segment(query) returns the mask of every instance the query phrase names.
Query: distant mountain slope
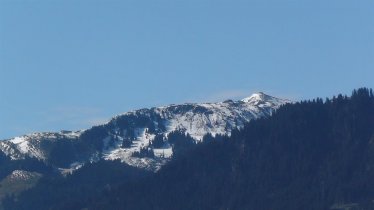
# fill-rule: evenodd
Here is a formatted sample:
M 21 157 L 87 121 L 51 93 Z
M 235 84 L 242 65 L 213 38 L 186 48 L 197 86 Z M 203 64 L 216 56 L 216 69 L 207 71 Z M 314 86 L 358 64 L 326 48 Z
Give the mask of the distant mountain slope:
M 6 195 L 17 194 L 30 188 L 33 187 L 42 176 L 40 173 L 35 172 L 31 172 L 20 170 L 14 170 L 13 172 L 2 180 L 0 182 L 0 200 L 3 199 Z
M 184 210 L 197 209 L 212 210 L 221 209 L 240 210 L 244 209 L 267 210 L 271 209 L 282 210 L 325 210 L 329 209 L 342 210 L 374 210 L 374 95 L 372 90 L 362 88 L 354 91 L 350 97 L 340 95 L 328 100 L 317 99 L 283 106 L 272 117 L 260 119 L 249 123 L 241 130 L 233 132 L 231 136 L 207 143 L 197 145 L 195 149 L 181 157 L 171 161 L 151 178 L 131 184 L 125 184 L 100 197 L 92 203 L 87 203 L 87 209 L 107 209 L 166 210 L 177 209 Z
M 197 141 L 201 141 L 204 135 L 209 133 L 213 135 L 229 135 L 233 129 L 241 128 L 250 120 L 268 116 L 282 105 L 291 101 L 273 97 L 260 92 L 239 101 L 229 100 L 217 103 L 191 103 L 131 111 L 112 118 L 108 123 L 77 132 L 63 131 L 56 133 L 36 133 L 15 138 L 8 140 L 0 141 L 0 150 L 13 160 L 21 159 L 27 156 L 43 160 L 60 168 L 64 172 L 80 167 L 84 162 L 105 159 L 111 160 L 119 159 L 133 166 L 151 169 L 158 169 L 173 153 L 173 145 L 168 140 L 168 135 L 175 130 L 187 134 Z
M 233 131 L 230 137 L 207 138 L 201 143 L 194 145 L 192 149 L 177 156 L 155 173 L 110 161 L 101 161 L 87 165 L 66 178 L 63 185 L 58 179 L 41 180 L 38 185 L 14 198 L 4 199 L 5 209 L 38 209 L 87 209 L 182 210 L 198 209 L 211 210 L 237 210 L 247 209 L 264 210 L 298 210 L 357 209 L 370 210 L 374 209 L 374 95 L 371 89 L 362 88 L 354 91 L 351 97 L 339 95 L 331 99 L 318 99 L 290 104 L 281 107 L 270 117 L 254 120 L 246 124 L 242 129 Z M 146 173 L 142 178 L 126 182 L 129 173 L 128 169 Z M 99 183 L 104 189 L 93 194 Z M 120 177 L 118 181 L 110 183 L 112 176 Z M 116 167 L 104 167 L 109 164 Z M 82 183 L 88 187 L 82 189 Z M 120 168 L 128 168 L 121 172 Z

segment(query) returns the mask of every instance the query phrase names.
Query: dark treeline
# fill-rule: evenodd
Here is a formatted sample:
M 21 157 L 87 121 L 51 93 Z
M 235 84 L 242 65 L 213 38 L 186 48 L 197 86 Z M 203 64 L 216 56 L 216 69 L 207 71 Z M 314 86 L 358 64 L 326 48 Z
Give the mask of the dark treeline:
M 31 210 L 54 209 L 83 209 L 88 203 L 92 203 L 96 197 L 110 190 L 119 183 L 123 183 L 131 182 L 137 179 L 142 179 L 152 173 L 150 172 L 123 164 L 119 160 L 115 161 L 103 161 L 85 164 L 84 166 L 71 175 L 63 176 L 62 175 L 44 176 L 35 187 L 17 197 L 9 196 L 4 199 L 2 204 L 4 209 L 27 209 Z
M 80 191 L 80 180 L 66 192 L 65 187 L 46 187 L 40 184 L 35 188 L 24 193 L 16 200 L 6 199 L 6 209 L 68 209 L 128 209 L 151 210 L 184 209 L 188 210 L 219 209 L 245 209 L 264 210 L 268 209 L 287 210 L 306 210 L 327 209 L 347 205 L 362 209 L 373 209 L 374 189 L 374 98 L 372 90 L 362 88 L 354 91 L 350 97 L 340 95 L 331 99 L 306 101 L 285 105 L 275 112 L 272 117 L 252 121 L 239 131 L 234 131 L 230 137 L 206 137 L 203 143 L 191 146 L 187 144 L 190 149 L 179 153 L 157 173 L 117 185 L 113 184 L 96 194 L 92 194 L 87 199 L 84 194 L 88 191 Z M 65 193 L 71 193 L 73 198 L 67 199 Z M 51 201 L 51 197 L 57 198 L 51 204 L 44 201 Z M 90 183 L 102 189 L 96 181 Z M 125 177 L 126 171 L 119 172 Z M 93 173 L 83 176 L 91 177 Z

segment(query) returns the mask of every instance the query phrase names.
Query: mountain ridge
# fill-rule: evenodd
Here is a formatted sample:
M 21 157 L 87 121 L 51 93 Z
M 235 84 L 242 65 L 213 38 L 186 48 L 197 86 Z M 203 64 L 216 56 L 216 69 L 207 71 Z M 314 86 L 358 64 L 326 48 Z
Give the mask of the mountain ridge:
M 229 135 L 233 129 L 241 128 L 246 123 L 253 119 L 269 116 L 282 105 L 291 101 L 270 96 L 260 92 L 238 101 L 229 100 L 215 103 L 186 103 L 177 105 L 173 104 L 165 106 L 139 109 L 116 115 L 105 124 L 94 126 L 86 130 L 34 133 L 6 140 L 0 142 L 0 150 L 13 160 L 25 158 L 26 156 L 35 158 L 49 162 L 53 165 L 57 165 L 63 171 L 67 168 L 79 168 L 84 162 L 105 159 L 109 160 L 120 159 L 125 162 L 136 167 L 158 169 L 173 153 L 173 147 L 167 139 L 169 134 L 174 131 L 178 131 L 190 136 L 197 142 L 202 140 L 205 135 Z M 72 156 L 62 164 L 53 163 L 52 159 L 58 159 L 55 153 L 62 153 L 58 156 Z M 162 145 L 157 148 L 149 145 L 157 138 L 162 140 Z M 134 157 L 134 153 L 145 152 L 146 156 Z M 64 149 L 59 149 L 57 145 Z

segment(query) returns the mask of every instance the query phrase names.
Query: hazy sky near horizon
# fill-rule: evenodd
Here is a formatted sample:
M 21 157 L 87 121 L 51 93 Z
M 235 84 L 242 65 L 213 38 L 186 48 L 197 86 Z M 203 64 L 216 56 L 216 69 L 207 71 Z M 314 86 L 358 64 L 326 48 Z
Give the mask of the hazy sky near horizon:
M 106 121 L 113 115 L 139 108 L 186 102 L 219 101 L 230 98 L 240 99 L 260 90 L 275 96 L 296 100 L 331 96 L 338 93 L 349 94 L 355 88 L 364 86 L 374 88 L 374 1 L 370 0 L 245 0 L 210 0 L 128 0 L 0 0 L 0 139 L 32 132 L 82 129 Z

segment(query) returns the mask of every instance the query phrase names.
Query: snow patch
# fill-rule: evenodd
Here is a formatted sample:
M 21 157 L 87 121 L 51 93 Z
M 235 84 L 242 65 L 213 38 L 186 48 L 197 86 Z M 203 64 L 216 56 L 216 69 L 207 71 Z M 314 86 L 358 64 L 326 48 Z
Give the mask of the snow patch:
M 9 176 L 10 180 L 14 181 L 27 180 L 36 176 L 35 173 L 30 172 L 22 170 L 14 170 Z
M 155 156 L 161 158 L 171 158 L 173 153 L 172 148 L 173 147 L 169 147 L 167 148 L 157 149 L 153 149 Z

